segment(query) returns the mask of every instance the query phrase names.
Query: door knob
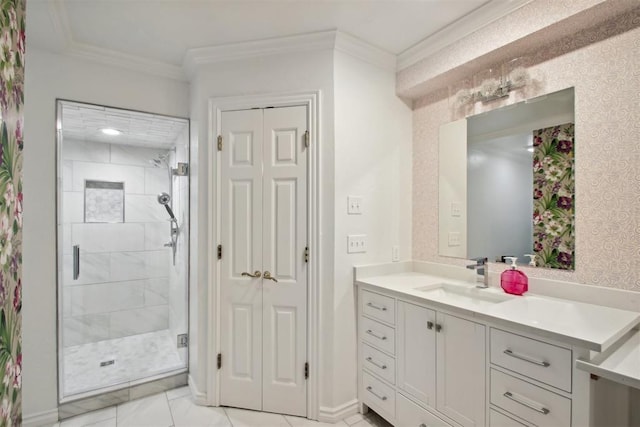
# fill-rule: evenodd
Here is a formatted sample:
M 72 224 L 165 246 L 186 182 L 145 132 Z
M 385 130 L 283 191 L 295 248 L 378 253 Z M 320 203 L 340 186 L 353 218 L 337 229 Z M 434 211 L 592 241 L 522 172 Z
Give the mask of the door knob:
M 271 280 L 277 283 L 279 281 L 274 277 L 272 277 L 270 272 L 269 271 L 265 271 L 263 277 L 265 279 Z
M 257 270 L 252 274 L 247 272 L 245 272 L 241 273 L 241 276 L 246 276 L 254 278 L 260 278 L 261 276 L 261 272 Z M 265 272 L 265 276 L 266 274 L 268 272 Z

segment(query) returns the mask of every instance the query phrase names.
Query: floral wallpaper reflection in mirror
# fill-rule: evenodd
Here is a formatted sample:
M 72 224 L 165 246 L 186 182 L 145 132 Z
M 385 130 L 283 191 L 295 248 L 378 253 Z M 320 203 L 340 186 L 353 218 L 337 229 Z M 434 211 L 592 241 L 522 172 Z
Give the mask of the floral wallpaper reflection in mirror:
M 575 263 L 575 219 L 574 210 L 575 192 L 574 169 L 574 123 L 569 123 L 533 131 L 533 143 L 534 147 L 533 162 L 533 232 L 534 251 L 538 266 L 552 268 L 573 270 Z
M 25 0 L 0 0 L 0 109 L 2 122 L 0 126 L 0 381 L 0 426 L 21 426 L 22 380 L 21 320 L 22 297 L 21 281 L 22 263 L 22 166 L 25 32 Z

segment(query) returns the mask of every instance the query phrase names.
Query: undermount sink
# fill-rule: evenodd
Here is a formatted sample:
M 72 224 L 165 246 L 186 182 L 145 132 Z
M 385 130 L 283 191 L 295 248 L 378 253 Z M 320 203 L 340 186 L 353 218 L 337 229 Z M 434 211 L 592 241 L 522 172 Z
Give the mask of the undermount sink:
M 438 301 L 479 308 L 482 307 L 487 307 L 512 299 L 504 293 L 499 293 L 494 290 L 483 288 L 479 288 L 472 286 L 458 285 L 447 283 L 440 283 L 416 288 L 415 290 L 422 292 L 425 297 Z

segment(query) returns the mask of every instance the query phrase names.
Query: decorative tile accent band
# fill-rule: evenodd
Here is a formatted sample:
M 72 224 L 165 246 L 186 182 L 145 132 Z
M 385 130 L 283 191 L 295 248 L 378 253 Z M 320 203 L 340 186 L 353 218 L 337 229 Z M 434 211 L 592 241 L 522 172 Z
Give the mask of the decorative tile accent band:
M 0 107 L 2 122 L 0 126 L 0 204 L 0 379 L 0 426 L 18 426 L 22 424 L 21 404 L 22 400 L 21 387 L 22 360 L 21 339 L 22 320 L 21 316 L 22 300 L 21 280 L 22 272 L 22 175 L 23 123 L 25 36 L 25 0 L 1 0 L 0 6 Z

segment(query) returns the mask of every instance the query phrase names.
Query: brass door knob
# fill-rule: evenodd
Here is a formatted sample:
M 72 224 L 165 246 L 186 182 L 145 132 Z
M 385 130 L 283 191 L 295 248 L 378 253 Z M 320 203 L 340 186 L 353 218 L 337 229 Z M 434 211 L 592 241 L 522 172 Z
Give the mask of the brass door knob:
M 256 270 L 253 274 L 246 272 L 241 273 L 241 276 L 246 276 L 254 278 L 260 278 L 262 274 L 261 273 L 260 271 Z
M 269 271 L 265 271 L 263 277 L 265 279 L 271 280 L 277 283 L 279 281 L 274 277 L 272 277 L 270 272 Z

